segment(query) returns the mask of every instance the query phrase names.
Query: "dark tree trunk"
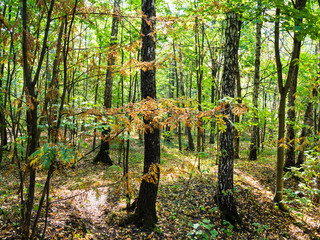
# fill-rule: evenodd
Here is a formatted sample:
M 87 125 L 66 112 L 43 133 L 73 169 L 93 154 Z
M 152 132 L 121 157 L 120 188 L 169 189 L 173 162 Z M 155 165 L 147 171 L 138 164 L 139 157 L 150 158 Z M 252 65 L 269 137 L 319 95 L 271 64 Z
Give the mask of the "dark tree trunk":
M 173 46 L 174 62 L 174 67 L 175 71 L 174 71 L 176 79 L 176 97 L 178 100 L 179 96 L 179 88 L 180 82 L 178 72 L 178 70 L 176 58 L 176 49 L 174 39 L 173 42 Z M 179 151 L 182 151 L 181 132 L 181 124 L 179 120 L 178 127 L 178 141 Z
M 221 217 L 229 221 L 233 224 L 241 223 L 241 220 L 237 212 L 237 211 L 233 195 L 233 178 L 234 156 L 234 147 L 233 143 L 234 139 L 233 115 L 230 104 L 227 103 L 224 113 L 228 116 L 223 119 L 226 124 L 226 130 L 220 133 L 220 149 L 219 156 L 218 179 L 217 193 L 216 198 L 217 204 L 221 212 Z M 224 60 L 222 80 L 222 97 L 234 97 L 236 70 L 238 51 L 236 41 L 233 40 L 238 38 L 238 14 L 228 11 L 226 19 L 225 44 L 224 49 Z
M 114 70 L 115 60 L 115 56 L 114 52 L 117 45 L 117 41 L 118 29 L 119 19 L 117 16 L 113 16 L 112 22 L 111 37 L 108 55 L 108 66 L 106 76 L 105 88 L 104 97 L 104 106 L 106 109 L 111 108 L 112 98 L 112 90 Z M 110 157 L 110 140 L 109 136 L 110 130 L 111 129 L 107 128 L 102 132 L 101 145 L 98 153 L 93 162 L 100 162 L 110 166 L 112 165 L 112 161 Z M 114 0 L 114 13 L 118 12 L 120 8 L 120 0 Z
M 63 55 L 63 65 L 64 69 L 63 73 L 64 78 L 63 83 L 63 88 L 62 95 L 60 99 L 60 103 L 59 110 L 57 118 L 57 121 L 54 126 L 54 134 L 55 132 L 54 139 L 53 137 L 55 143 L 57 143 L 59 139 L 58 138 L 58 134 L 60 127 L 62 119 L 64 103 L 65 101 L 67 90 L 68 76 L 67 78 L 68 64 L 67 59 L 69 50 L 69 46 L 70 38 L 72 27 L 74 21 L 78 0 L 76 0 L 74 5 L 71 22 L 69 26 L 69 30 L 67 34 L 67 20 L 66 18 L 65 33 L 66 35 L 64 40 Z
M 142 225 L 145 229 L 152 230 L 157 221 L 156 208 L 156 203 L 160 172 L 159 163 L 160 165 L 160 132 L 158 127 L 152 125 L 152 122 L 148 119 L 144 118 L 144 124 L 153 127 L 154 130 L 146 129 L 144 136 L 144 176 L 142 180 L 137 201 L 137 207 L 134 216 L 135 222 Z M 156 47 L 155 38 L 155 20 L 156 12 L 154 0 L 142 0 L 142 11 L 144 15 L 142 19 L 141 31 L 142 33 L 142 38 L 141 61 L 152 65 L 155 60 L 155 51 Z M 142 99 L 145 99 L 149 97 L 154 99 L 156 98 L 155 67 L 154 65 L 152 70 L 141 71 L 141 91 Z
M 97 102 L 98 96 L 98 92 L 100 80 L 100 76 L 101 68 L 100 70 L 101 64 L 101 53 L 99 53 L 99 58 L 98 62 L 99 60 L 98 67 L 98 76 L 97 81 L 95 87 L 94 104 L 98 103 Z M 96 128 L 94 128 L 93 135 L 93 145 L 92 147 L 94 151 L 96 147 L 96 130 L 97 132 Z M 97 119 L 94 119 L 95 123 L 97 123 Z
M 296 119 L 295 104 L 296 92 L 297 86 L 297 82 L 299 67 L 298 61 L 300 53 L 301 45 L 301 40 L 298 40 L 298 36 L 295 32 L 294 37 L 294 48 L 292 56 L 292 61 L 294 61 L 294 66 L 292 66 L 292 73 L 289 75 L 288 73 L 288 78 L 291 77 L 291 83 L 288 96 L 288 101 L 287 122 L 288 120 L 286 137 L 287 147 L 285 161 L 285 166 L 284 164 L 285 169 L 295 166 L 295 123 Z M 298 19 L 295 24 L 298 28 L 302 23 L 302 19 Z
M 35 85 L 32 80 L 31 68 L 28 62 L 28 55 L 27 30 L 28 32 L 27 23 L 27 0 L 22 0 L 22 22 L 23 26 L 22 37 L 22 43 L 23 65 L 23 71 L 24 85 L 26 96 L 26 100 L 29 104 L 26 114 L 27 130 L 29 138 L 28 142 L 27 151 L 28 156 L 36 151 L 37 143 L 37 104 L 35 92 Z M 24 210 L 22 213 L 23 222 L 22 223 L 22 239 L 28 239 L 31 221 L 31 216 L 33 207 L 35 187 L 36 169 L 29 165 L 30 169 L 30 174 L 27 198 Z
M 258 104 L 260 76 L 260 67 L 261 45 L 261 34 L 262 24 L 261 20 L 258 21 L 256 25 L 256 37 L 255 58 L 255 65 L 254 82 L 253 97 L 252 95 L 254 108 L 253 125 L 251 135 L 251 141 L 249 151 L 250 149 L 249 156 L 249 160 L 257 160 L 258 143 L 259 129 L 258 125 L 259 121 L 258 115 L 257 110 L 258 112 Z M 260 4 L 260 0 L 258 5 L 259 6 Z
M 33 80 L 32 78 L 32 69 L 28 61 L 28 54 L 30 50 L 29 48 L 27 35 L 28 31 L 28 24 L 27 1 L 23 0 L 22 3 L 21 13 L 22 19 L 22 52 L 23 70 L 24 88 L 26 96 L 27 107 L 26 116 L 28 143 L 26 152 L 26 156 L 29 156 L 36 151 L 38 144 L 38 126 L 37 122 L 38 118 L 37 112 L 38 106 L 37 96 L 35 87 L 38 81 L 47 46 L 47 40 L 49 32 L 51 15 L 55 0 L 51 1 L 46 20 L 46 24 L 41 51 Z M 30 163 L 28 159 L 25 161 L 29 171 L 29 182 L 27 194 L 27 198 L 24 205 L 22 207 L 22 225 L 21 227 L 22 239 L 29 239 L 30 225 L 34 202 L 36 175 L 36 170 Z M 21 182 L 20 186 L 23 186 L 23 182 Z M 22 198 L 23 200 L 23 192 L 21 192 Z
M 6 132 L 5 119 L 4 110 L 6 106 L 4 104 L 4 94 L 2 93 L 0 93 L 0 142 L 0 164 L 2 161 L 4 148 L 7 143 L 7 136 Z M 6 63 L 2 62 L 0 64 L 0 89 L 4 88 L 3 87 L 4 66 L 5 64 Z M 1 48 L 0 49 L 0 59 L 5 57 L 5 52 L 4 48 L 5 46 L 3 41 Z M 9 66 L 7 70 L 9 73 L 10 69 L 10 59 L 8 59 L 8 66 Z M 6 8 L 6 6 L 5 5 L 3 12 L 2 11 L 3 16 L 5 16 Z M 0 35 L 1 37 L 2 30 L 1 25 L 3 24 L 0 24 Z
M 239 63 L 238 54 L 237 57 L 236 64 L 237 62 L 236 69 L 236 83 L 237 103 L 242 103 L 241 86 L 241 79 L 240 74 Z M 234 157 L 235 159 L 239 159 L 240 157 L 240 132 L 235 127 L 234 132 Z M 238 20 L 238 31 L 237 40 L 236 38 L 237 50 L 239 47 L 240 38 L 241 32 L 241 28 L 242 22 Z M 237 124 L 240 123 L 240 116 L 236 115 L 233 122 Z
M 183 98 L 186 94 L 185 95 L 184 82 L 183 67 L 182 60 L 182 56 L 181 43 L 179 46 L 179 60 L 180 58 L 179 67 L 180 83 L 180 87 L 181 95 Z M 191 151 L 194 151 L 194 145 L 192 136 L 191 132 L 191 128 L 190 126 L 186 126 L 186 130 L 188 139 L 188 145 L 187 149 Z
M 306 137 L 312 134 L 312 129 L 313 121 L 312 117 L 313 101 L 314 100 L 310 99 L 307 105 L 304 116 L 304 120 L 303 124 L 304 126 L 301 131 L 299 139 L 300 141 L 300 150 L 298 154 L 297 162 L 296 164 L 299 168 L 304 161 L 305 159 L 304 153 L 306 146 Z M 317 90 L 315 89 L 313 89 L 313 96 L 315 97 L 317 94 Z

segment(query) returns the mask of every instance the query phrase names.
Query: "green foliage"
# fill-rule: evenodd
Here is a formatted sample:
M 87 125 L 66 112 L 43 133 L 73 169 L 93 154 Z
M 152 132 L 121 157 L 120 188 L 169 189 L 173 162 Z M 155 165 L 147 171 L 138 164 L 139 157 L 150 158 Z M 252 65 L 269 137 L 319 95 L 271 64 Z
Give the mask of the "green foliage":
M 226 227 L 221 229 L 221 231 L 222 231 L 228 236 L 232 236 L 233 234 L 232 229 L 233 231 L 234 226 L 228 221 L 227 220 L 223 220 L 223 225 L 227 226 Z
M 46 143 L 40 148 L 32 154 L 31 154 L 29 158 L 31 166 L 35 166 L 37 165 L 41 168 L 48 169 L 52 163 L 58 163 L 64 166 L 67 166 L 75 163 L 76 159 L 76 157 L 80 155 L 75 149 L 74 147 L 68 146 L 67 146 L 63 143 L 59 143 L 55 144 L 51 143 Z
M 304 163 L 299 167 L 292 167 L 289 172 L 286 173 L 284 177 L 285 179 L 289 179 L 294 177 L 299 179 L 301 181 L 298 185 L 298 189 L 284 189 L 285 195 L 284 201 L 290 204 L 295 203 L 303 209 L 309 210 L 314 204 L 313 200 L 315 196 L 320 196 L 320 189 L 317 188 L 316 183 L 317 180 L 320 176 L 320 153 L 315 151 L 310 150 L 305 153 L 306 158 Z M 300 211 L 296 208 L 290 208 L 293 210 Z
M 271 228 L 267 225 L 261 225 L 261 224 L 257 222 L 252 224 L 253 225 L 258 228 L 256 228 L 256 232 L 259 234 L 263 232 L 265 230 L 267 230 Z
M 193 229 L 191 232 L 189 232 L 187 236 L 190 238 L 195 239 L 215 239 L 218 234 L 218 232 L 214 229 L 214 225 L 212 224 L 211 224 L 210 220 L 205 218 L 204 220 L 192 225 Z

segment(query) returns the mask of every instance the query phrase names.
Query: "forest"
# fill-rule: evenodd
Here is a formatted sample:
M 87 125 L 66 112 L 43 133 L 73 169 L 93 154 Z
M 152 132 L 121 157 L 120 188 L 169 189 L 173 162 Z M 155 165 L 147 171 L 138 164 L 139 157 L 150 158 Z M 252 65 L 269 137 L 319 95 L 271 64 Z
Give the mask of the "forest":
M 320 239 L 320 1 L 308 0 L 212 0 L 115 0 L 109 1 L 85 0 L 0 0 L 0 239 L 258 239 Z

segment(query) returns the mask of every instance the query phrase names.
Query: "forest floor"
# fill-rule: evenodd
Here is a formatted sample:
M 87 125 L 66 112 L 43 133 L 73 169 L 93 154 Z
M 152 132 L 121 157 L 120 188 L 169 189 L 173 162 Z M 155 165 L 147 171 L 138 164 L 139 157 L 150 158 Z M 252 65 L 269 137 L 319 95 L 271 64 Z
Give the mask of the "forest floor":
M 320 206 L 288 205 L 293 210 L 288 213 L 281 212 L 273 205 L 272 198 L 274 194 L 275 170 L 275 150 L 267 150 L 261 153 L 257 161 L 248 161 L 246 151 L 241 152 L 241 158 L 235 161 L 235 197 L 238 211 L 243 221 L 242 229 L 235 230 L 231 224 L 225 221 L 221 221 L 218 208 L 214 201 L 215 189 L 217 178 L 216 152 L 214 146 L 208 146 L 208 153 L 203 156 L 200 162 L 200 172 L 198 168 L 198 161 L 193 153 L 186 151 L 179 152 L 176 145 L 172 143 L 163 143 L 161 155 L 161 176 L 157 201 L 158 222 L 153 232 L 144 232 L 135 226 L 121 224 L 128 214 L 125 209 L 126 203 L 125 190 L 129 185 L 130 193 L 136 195 L 139 184 L 137 176 L 141 175 L 143 158 L 143 144 L 137 143 L 130 147 L 130 179 L 128 185 L 122 179 L 122 168 L 116 164 L 111 167 L 92 164 L 94 153 L 67 169 L 56 171 L 53 177 L 50 192 L 50 205 L 45 239 L 198 239 L 222 239 L 320 239 Z M 0 166 L 0 239 L 18 239 L 20 228 L 19 217 L 18 192 L 19 180 L 15 165 L 7 161 Z M 39 194 L 44 184 L 46 171 L 39 171 L 37 178 L 37 189 Z M 297 182 L 291 179 L 285 182 L 285 187 L 293 189 L 297 188 Z M 118 162 L 120 150 L 116 148 L 112 157 L 114 162 Z M 43 229 L 44 221 L 39 224 L 39 230 Z M 242 149 L 249 149 L 246 145 Z

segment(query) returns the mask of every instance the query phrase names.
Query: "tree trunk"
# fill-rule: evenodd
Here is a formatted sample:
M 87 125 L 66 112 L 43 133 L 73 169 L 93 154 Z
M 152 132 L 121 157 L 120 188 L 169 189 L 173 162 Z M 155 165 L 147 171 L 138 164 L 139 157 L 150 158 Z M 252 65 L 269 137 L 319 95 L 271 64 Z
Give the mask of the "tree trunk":
M 282 66 L 280 57 L 279 40 L 279 20 L 280 10 L 278 7 L 276 10 L 275 33 L 275 50 L 277 70 L 278 80 L 278 85 L 280 96 L 280 101 L 278 113 L 278 119 L 279 123 L 278 128 L 277 158 L 276 173 L 276 188 L 275 192 L 274 201 L 278 205 L 280 210 L 287 211 L 287 210 L 282 201 L 283 199 L 283 178 L 284 156 L 284 149 L 283 142 L 284 144 L 285 122 L 285 117 L 286 99 L 287 93 L 290 87 L 293 77 L 295 74 L 295 70 L 298 66 L 300 53 L 301 42 L 298 38 L 297 32 L 294 33 L 294 40 L 292 54 L 286 83 L 284 85 L 282 77 Z M 303 9 L 306 4 L 306 0 L 298 0 L 296 3 L 295 8 L 299 10 Z M 303 20 L 301 19 L 296 21 L 296 26 L 298 21 Z
M 213 106 L 216 100 L 216 85 L 217 85 L 216 81 L 218 70 L 219 66 L 218 68 L 217 58 L 214 53 L 215 49 L 214 48 L 212 49 L 209 42 L 208 38 L 207 37 L 207 42 L 209 49 L 210 53 L 211 67 L 211 75 L 212 79 L 211 86 L 211 102 Z M 215 142 L 215 128 L 216 126 L 214 118 L 210 123 L 210 133 L 209 142 L 210 144 L 214 144 Z
M 101 65 L 101 53 L 99 53 L 98 68 L 98 76 L 96 84 L 95 82 L 95 87 L 94 104 L 96 105 L 98 97 L 98 92 L 100 80 L 101 68 L 100 69 Z M 95 128 L 94 127 L 93 136 L 93 145 L 92 147 L 94 151 L 96 147 L 96 133 L 97 129 Z M 97 119 L 95 117 L 95 123 L 97 123 Z
M 5 147 L 7 140 L 6 128 L 5 123 L 5 119 L 4 110 L 6 106 L 5 107 L 4 100 L 4 94 L 2 93 L 0 93 L 0 142 L 0 163 L 2 162 L 3 156 L 4 147 Z M 0 66 L 0 89 L 4 88 L 3 87 L 3 83 L 4 69 L 5 63 L 1 61 Z M 5 56 L 5 52 L 4 47 L 5 49 L 4 40 L 1 47 L 1 44 L 0 47 L 0 59 L 4 58 Z M 1 15 L 5 16 L 6 10 L 6 5 L 5 5 Z M 8 59 L 8 70 L 7 68 L 8 74 L 10 71 L 10 59 Z M 0 37 L 2 33 L 1 23 L 0 26 Z M 8 56 L 10 56 L 10 52 L 12 52 L 10 50 Z
M 257 160 L 258 140 L 259 133 L 259 129 L 258 125 L 259 123 L 258 112 L 258 104 L 260 76 L 260 67 L 261 45 L 261 34 L 262 24 L 261 20 L 258 21 L 256 25 L 256 37 L 255 58 L 255 64 L 254 83 L 253 96 L 252 96 L 254 108 L 253 127 L 252 127 L 250 148 L 249 156 L 249 160 Z M 259 0 L 258 5 L 259 7 L 261 3 Z
M 28 141 L 27 152 L 27 156 L 29 156 L 36 151 L 37 143 L 37 104 L 35 92 L 35 86 L 32 80 L 31 68 L 28 62 L 28 51 L 29 53 L 27 35 L 28 30 L 27 25 L 27 0 L 22 0 L 22 20 L 23 24 L 22 37 L 22 43 L 23 65 L 23 71 L 24 85 L 26 96 L 26 100 L 28 103 L 28 108 L 26 113 L 27 131 L 29 137 Z M 22 239 L 29 239 L 29 234 L 31 221 L 31 217 L 34 201 L 36 170 L 28 163 L 30 170 L 30 174 L 28 190 L 27 194 L 28 196 L 25 205 L 24 212 L 22 212 L 22 216 L 23 220 L 21 228 L 22 232 Z
M 150 125 L 154 130 L 146 129 L 144 136 L 144 176 L 142 180 L 137 201 L 137 207 L 134 216 L 135 222 L 142 225 L 144 229 L 153 230 L 154 226 L 157 221 L 156 208 L 156 203 L 158 187 L 160 175 L 160 170 L 159 166 L 160 162 L 160 132 L 158 127 Z M 142 9 L 143 15 L 141 28 L 142 38 L 141 61 L 152 65 L 155 60 L 155 51 L 156 47 L 155 40 L 155 19 L 156 13 L 154 0 L 142 0 Z M 142 99 L 145 99 L 149 97 L 155 99 L 156 97 L 156 91 L 155 74 L 156 70 L 154 64 L 153 68 L 145 71 L 141 70 L 141 91 Z M 144 118 L 144 124 L 148 125 L 152 124 L 151 120 Z
M 298 35 L 295 31 L 294 38 L 294 49 L 292 55 L 292 61 L 294 61 L 294 65 L 292 68 L 292 74 L 288 74 L 288 78 L 291 77 L 291 83 L 289 92 L 288 97 L 288 101 L 287 122 L 288 120 L 287 129 L 287 133 L 286 138 L 287 148 L 286 152 L 285 165 L 284 164 L 285 169 L 295 166 L 295 121 L 296 121 L 295 102 L 297 85 L 297 81 L 299 68 L 299 64 L 298 64 L 301 46 L 301 40 L 298 40 Z M 299 27 L 302 23 L 302 19 L 298 19 L 300 20 L 296 20 L 295 26 Z
M 184 80 L 183 71 L 182 56 L 181 43 L 179 46 L 179 61 L 180 59 L 179 66 L 180 84 L 180 89 L 182 98 L 183 97 L 185 97 Z M 186 126 L 186 130 L 188 139 L 188 145 L 187 149 L 191 151 L 194 151 L 194 145 L 192 136 L 191 132 L 191 128 L 190 126 Z
M 307 105 L 305 112 L 303 124 L 304 127 L 302 128 L 299 139 L 300 141 L 300 150 L 298 154 L 297 163 L 296 162 L 297 167 L 300 167 L 303 163 L 305 159 L 304 153 L 306 146 L 306 138 L 312 134 L 312 127 L 313 121 L 312 117 L 313 101 L 314 100 L 310 99 Z M 314 98 L 317 94 L 317 90 L 315 89 L 313 89 L 313 96 Z
M 117 16 L 113 16 L 112 21 L 111 37 L 108 55 L 108 66 L 106 76 L 105 88 L 104 97 L 104 106 L 106 109 L 111 108 L 112 98 L 112 90 L 114 70 L 115 60 L 115 56 L 114 52 L 116 51 L 117 43 L 118 28 L 119 20 Z M 94 162 L 100 162 L 110 166 L 112 165 L 112 161 L 110 157 L 110 140 L 109 135 L 111 129 L 107 128 L 102 131 L 101 145 L 100 149 L 97 155 L 94 160 Z M 114 14 L 118 13 L 120 9 L 120 0 L 114 0 Z
M 239 62 L 238 56 L 237 54 L 235 74 L 236 74 L 236 82 L 237 92 L 236 90 L 237 96 L 237 103 L 242 103 L 241 86 L 241 79 L 240 75 Z M 240 157 L 240 153 L 239 155 L 240 149 L 240 133 L 237 128 L 234 128 L 234 157 L 235 159 L 239 159 Z M 241 29 L 242 22 L 238 20 L 238 33 L 236 41 L 237 46 L 237 50 L 239 47 L 239 43 L 240 39 Z M 236 124 L 240 123 L 240 116 L 236 115 L 234 121 Z
M 179 79 L 177 63 L 176 56 L 176 52 L 175 43 L 173 39 L 173 47 L 174 61 L 174 65 L 176 81 L 176 97 L 178 100 L 179 96 L 179 87 L 180 83 Z M 179 151 L 182 151 L 181 132 L 181 124 L 179 120 L 178 127 L 178 143 Z
M 226 130 L 220 133 L 220 149 L 219 156 L 218 179 L 217 193 L 216 198 L 217 204 L 221 212 L 221 217 L 229 221 L 234 225 L 241 222 L 240 218 L 237 211 L 233 195 L 233 177 L 234 155 L 234 148 L 233 144 L 234 138 L 233 115 L 230 104 L 226 103 L 226 110 L 223 112 L 229 117 L 223 117 L 226 124 Z M 222 97 L 234 97 L 235 82 L 236 74 L 237 57 L 238 51 L 236 41 L 233 40 L 238 38 L 238 15 L 232 12 L 228 12 L 226 18 L 225 42 L 224 51 L 224 61 L 222 81 Z

